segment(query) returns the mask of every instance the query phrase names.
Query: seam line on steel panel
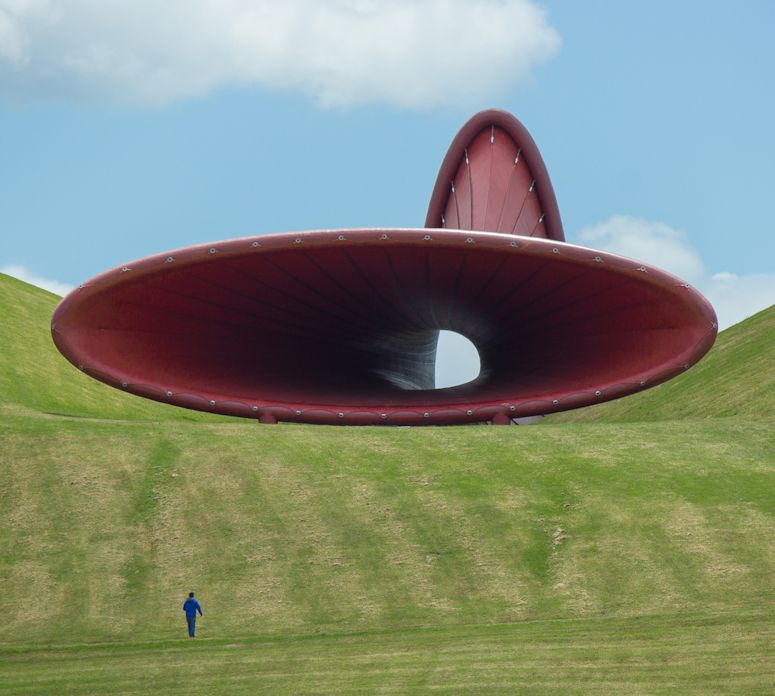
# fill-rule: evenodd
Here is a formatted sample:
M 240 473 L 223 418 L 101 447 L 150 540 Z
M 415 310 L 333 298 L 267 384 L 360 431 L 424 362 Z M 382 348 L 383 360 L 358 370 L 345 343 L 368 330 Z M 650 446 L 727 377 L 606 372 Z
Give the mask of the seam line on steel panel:
M 274 261 L 268 258 L 261 260 L 268 264 L 305 288 L 314 296 L 318 296 L 347 313 L 356 320 L 355 322 L 344 320 L 347 325 L 354 326 L 361 326 L 363 329 L 369 326 L 368 321 L 358 315 L 351 309 L 342 305 L 309 284 L 301 280 Z M 316 311 L 322 311 L 332 316 L 337 316 L 327 308 L 319 309 L 317 306 L 299 298 L 294 294 L 283 290 L 282 293 L 294 300 L 311 307 Z M 258 283 L 270 287 L 274 287 L 263 281 L 260 280 L 247 271 L 243 271 L 246 275 L 254 280 Z
M 624 285 L 628 285 L 625 279 L 615 285 L 603 288 L 583 297 L 578 297 L 559 307 L 552 308 L 552 312 L 564 311 L 572 307 L 580 305 L 593 299 L 617 290 Z M 536 318 L 546 315 L 546 311 L 528 318 L 528 322 Z M 530 303 L 528 303 L 518 306 L 515 311 L 519 311 Z M 512 325 L 507 323 L 504 333 L 508 332 L 508 327 Z M 520 321 L 520 330 L 524 324 Z
M 373 294 L 383 305 L 388 311 L 399 320 L 399 327 L 401 324 L 402 315 L 400 309 L 387 300 L 373 283 L 357 262 L 346 249 L 342 252 L 362 279 L 371 290 Z
M 256 312 L 255 307 L 250 310 L 231 307 L 194 295 L 187 294 L 173 289 L 157 286 L 156 290 L 175 296 L 230 312 L 239 315 L 259 320 L 263 322 L 268 321 L 277 325 L 283 325 L 296 330 L 301 329 L 302 335 L 313 336 L 325 336 L 325 333 L 309 332 L 309 317 L 294 311 L 279 307 L 270 302 L 264 304 L 270 308 L 288 314 L 296 315 L 304 323 L 300 325 Z M 244 324 L 243 328 L 260 328 L 253 324 Z M 204 282 L 201 278 L 197 278 L 200 282 Z
M 466 161 L 467 173 L 469 181 L 469 201 L 470 221 L 470 225 L 469 229 L 474 230 L 474 210 L 473 177 L 468 154 L 466 149 L 465 151 L 466 155 L 465 160 Z
M 445 228 L 450 229 L 455 229 L 460 227 L 459 219 L 458 219 L 456 210 L 452 206 L 452 196 L 450 193 L 447 197 L 444 210 L 449 213 L 449 219 L 446 220 Z M 451 223 L 451 217 L 454 213 L 455 219 L 454 224 Z
M 576 282 L 580 278 L 588 274 L 589 271 L 584 270 L 556 285 L 548 291 L 542 293 L 540 297 L 536 299 L 531 299 L 530 301 L 519 306 L 515 311 L 519 311 L 524 308 L 528 307 L 532 307 L 537 303 L 543 303 L 545 300 L 569 285 Z M 522 319 L 519 324 L 523 326 L 531 321 L 534 317 L 543 315 L 540 309 L 538 314 L 529 315 L 526 320 Z M 547 310 L 543 310 L 543 313 L 560 311 L 564 307 L 553 307 Z M 502 316 L 496 315 L 495 322 L 502 321 Z M 495 306 L 500 306 L 501 302 L 505 299 L 505 297 L 495 304 Z M 503 316 L 507 316 L 509 312 L 504 311 Z M 545 263 L 542 268 L 546 267 Z
M 630 311 L 634 308 L 650 304 L 646 299 L 628 306 L 618 307 L 614 310 L 599 315 L 600 317 L 605 318 L 617 313 L 626 311 Z M 593 338 L 597 336 L 611 336 L 611 335 L 623 333 L 619 331 L 597 331 L 593 333 L 579 334 L 579 337 L 588 338 Z M 491 344 L 487 344 L 489 349 L 506 342 L 504 341 L 496 341 Z M 509 333 L 508 331 L 504 331 L 500 338 L 507 337 Z M 625 333 L 635 333 L 631 331 Z
M 462 281 L 462 275 L 469 255 L 466 251 L 462 257 L 455 279 L 452 296 L 449 301 L 447 311 L 448 323 L 450 327 L 457 326 L 453 319 L 452 315 L 454 307 L 458 304 L 459 292 Z
M 293 281 L 301 285 L 308 291 L 314 295 L 317 295 L 323 298 L 328 302 L 340 308 L 354 316 L 358 316 L 351 308 L 343 306 L 338 302 L 333 300 L 327 295 L 322 293 L 318 289 L 302 280 L 295 274 L 290 272 L 283 266 L 269 258 L 264 258 L 259 261 L 266 263 Z M 249 277 L 260 283 L 265 284 L 267 283 L 258 279 L 251 273 L 244 271 Z M 305 259 L 310 260 L 309 255 L 302 251 L 301 254 Z M 298 299 L 295 294 L 283 291 L 294 299 Z
M 552 312 L 564 311 L 570 308 L 584 303 L 590 300 L 612 292 L 626 284 L 626 281 L 622 281 L 613 286 L 601 289 L 596 292 L 586 295 L 582 298 L 577 298 L 559 307 L 552 308 Z M 576 318 L 563 322 L 559 322 L 553 325 L 549 325 L 549 328 L 553 328 L 566 325 L 585 318 Z M 549 310 L 543 312 L 527 318 L 527 324 L 545 316 Z M 620 310 L 613 308 L 607 312 L 596 316 L 602 317 L 607 316 L 609 312 L 614 313 Z M 643 302 L 638 302 L 632 305 L 624 305 L 628 307 L 633 306 L 639 306 Z
M 312 312 L 325 314 L 337 321 L 339 325 L 352 327 L 358 325 L 349 319 L 333 312 L 327 307 L 321 307 L 297 296 L 293 293 L 279 288 L 256 278 L 249 272 L 225 263 L 227 268 L 237 272 L 248 278 L 253 282 L 290 299 L 299 305 L 308 309 Z M 266 300 L 257 301 L 256 297 L 209 279 L 206 280 L 194 274 L 194 277 L 208 284 L 213 285 L 250 301 L 255 305 L 265 304 Z M 281 311 L 291 313 L 307 320 L 311 318 L 291 309 L 278 307 L 271 302 L 266 303 Z M 276 266 L 270 261 L 270 265 Z
M 640 300 L 640 301 L 610 309 L 604 313 L 597 315 L 601 318 L 607 318 L 613 315 L 624 312 L 629 312 L 640 307 L 649 305 L 649 300 Z M 618 330 L 598 331 L 583 333 L 574 333 L 574 337 L 590 337 L 627 334 L 641 333 L 641 329 L 631 329 L 626 331 Z M 535 335 L 545 335 L 553 329 L 566 327 L 573 322 L 563 322 L 556 325 L 549 325 L 548 329 L 544 331 L 536 331 Z M 661 329 L 652 329 L 656 331 L 663 330 L 670 330 L 668 326 Z
M 600 318 L 606 318 L 620 313 L 629 312 L 640 307 L 646 307 L 650 305 L 650 301 L 646 299 L 609 309 L 605 312 L 599 315 Z M 614 334 L 635 333 L 642 332 L 638 329 L 632 329 L 627 331 L 618 330 L 614 331 L 600 331 L 575 334 L 580 337 L 599 336 Z M 661 329 L 653 329 L 651 331 L 670 330 L 670 327 L 665 327 Z
M 299 333 L 293 334 L 298 338 L 319 338 L 326 341 L 331 340 L 319 333 L 311 333 L 298 325 L 271 317 L 264 316 L 259 314 L 247 313 L 246 316 L 257 319 L 259 323 L 242 323 L 221 319 L 209 318 L 208 321 L 214 324 L 243 330 L 247 329 L 254 331 L 258 329 L 286 336 L 288 329 Z M 195 302 L 202 303 L 220 309 L 229 309 L 199 298 L 166 289 L 159 288 L 160 291 Z M 171 310 L 165 307 L 164 312 L 165 316 L 174 315 L 191 319 L 201 319 L 200 315 L 192 314 L 178 310 Z M 148 305 L 136 302 L 124 300 L 121 304 L 145 309 L 158 310 L 158 305 Z M 267 328 L 266 323 L 277 325 L 280 329 Z M 176 335 L 166 331 L 160 333 Z M 133 329 L 125 329 L 129 332 Z M 233 339 L 237 337 L 228 336 Z M 202 335 L 201 331 L 198 335 Z
M 510 199 L 511 192 L 515 182 L 518 177 L 518 171 L 519 155 L 522 149 L 518 149 L 517 155 L 515 158 L 514 164 L 509 176 L 509 181 L 502 203 L 501 209 L 496 227 L 496 231 L 500 232 L 507 203 Z
M 430 252 L 426 249 L 424 256 L 424 269 L 426 292 L 428 310 L 428 314 L 434 324 L 434 328 L 438 330 L 440 326 L 436 312 L 435 299 L 433 290 L 433 286 L 431 278 L 430 259 Z
M 456 216 L 457 220 L 457 227 L 461 229 L 463 228 L 462 222 L 460 218 L 460 213 L 459 209 L 458 200 L 455 187 L 454 180 L 451 183 L 451 194 L 454 198 Z
M 309 259 L 316 268 L 340 289 L 345 296 L 356 300 L 371 317 L 379 313 L 384 322 L 378 328 L 383 331 L 391 329 L 402 330 L 406 329 L 406 319 L 400 307 L 383 304 L 379 306 L 370 301 L 366 301 L 360 296 L 345 288 L 341 283 L 313 258 L 309 256 Z M 366 327 L 371 334 L 374 330 L 374 322 L 369 320 Z M 358 265 L 356 269 L 363 279 L 364 274 Z M 384 309 L 388 310 L 387 314 Z
M 532 178 L 530 187 L 528 188 L 522 201 L 516 218 L 511 232 L 512 234 L 516 234 L 516 230 L 522 215 L 524 209 L 528 199 L 530 195 L 535 188 L 535 180 Z
M 496 308 L 506 301 L 509 300 L 548 266 L 548 262 L 544 261 L 525 276 L 520 279 L 519 283 L 511 288 L 499 298 L 489 305 Z M 515 310 L 501 310 L 500 314 L 493 314 L 488 317 L 490 321 L 496 323 L 506 316 L 513 313 Z M 525 303 L 519 307 L 523 307 L 530 303 Z
M 234 314 L 262 321 L 269 321 L 273 323 L 291 328 L 299 328 L 297 325 L 260 314 L 242 309 L 238 309 L 205 299 L 198 296 L 184 293 L 173 289 L 159 287 L 155 289 L 160 292 L 221 310 L 225 310 Z M 219 319 L 207 319 L 216 323 L 225 323 L 243 328 L 252 329 L 258 328 L 252 323 L 245 324 L 234 322 L 229 322 Z M 192 315 L 176 309 L 163 308 L 166 314 L 174 314 L 191 318 L 196 318 L 196 315 Z M 155 309 L 157 305 L 147 305 L 136 302 L 126 301 L 125 299 L 124 304 L 131 304 L 148 308 Z
M 492 179 L 492 174 L 494 155 L 494 146 L 495 137 L 494 124 L 491 128 L 490 145 L 488 149 L 489 155 L 489 164 L 487 193 L 482 220 L 482 229 L 486 230 L 485 224 L 487 219 L 487 214 L 489 207 Z M 472 229 L 474 229 L 473 224 L 473 218 L 472 221 Z M 473 200 L 472 202 L 472 212 L 473 210 Z
M 498 264 L 488 279 L 472 299 L 473 303 L 478 302 L 481 297 L 486 291 L 494 280 L 496 276 L 500 273 L 508 258 L 504 255 L 499 260 Z
M 322 274 L 329 280 L 347 297 L 353 298 L 358 302 L 362 309 L 370 315 L 373 315 L 375 307 L 373 303 L 368 303 L 364 301 L 362 297 L 347 290 L 347 288 L 341 284 L 337 278 L 333 275 L 313 257 L 307 256 L 308 260 L 316 267 L 318 271 Z M 386 325 L 390 327 L 400 328 L 402 326 L 388 317 Z M 352 312 L 360 316 L 364 316 L 359 312 Z
M 596 316 L 599 318 L 604 319 L 621 312 L 628 312 L 635 308 L 642 306 L 648 306 L 649 300 L 642 300 L 637 302 L 613 308 Z M 501 336 L 501 338 L 506 338 L 517 331 L 521 332 L 522 328 L 522 323 L 517 327 L 507 328 Z M 601 335 L 609 335 L 622 332 L 618 331 L 604 332 L 606 331 L 593 332 L 595 333 L 578 334 L 579 336 L 590 337 Z M 572 323 L 572 321 L 548 326 L 548 332 Z
M 411 296 L 408 295 L 405 288 L 401 282 L 395 267 L 394 261 L 388 250 L 385 248 L 384 252 L 398 291 L 404 299 L 406 305 L 414 315 L 417 322 L 417 327 L 425 328 L 425 321 L 418 311 L 412 300 Z
M 294 315 L 306 323 L 318 313 L 326 314 L 334 319 L 336 324 L 352 327 L 353 323 L 346 318 L 338 315 L 325 308 L 321 308 L 316 305 L 298 297 L 294 294 L 276 287 L 258 279 L 248 272 L 226 264 L 232 270 L 240 273 L 255 283 L 267 289 L 291 300 L 301 307 L 305 307 L 312 312 L 312 316 L 304 314 L 294 309 L 279 306 L 272 302 L 265 299 L 258 301 L 254 296 L 248 295 L 228 286 L 224 286 L 211 280 L 206 280 L 195 275 L 193 276 L 204 283 L 217 286 L 226 291 L 239 296 L 252 302 L 253 306 L 259 306 L 266 305 L 280 312 Z
M 536 234 L 534 233 L 543 222 L 545 218 L 545 214 L 539 205 L 540 214 L 529 236 L 532 237 Z

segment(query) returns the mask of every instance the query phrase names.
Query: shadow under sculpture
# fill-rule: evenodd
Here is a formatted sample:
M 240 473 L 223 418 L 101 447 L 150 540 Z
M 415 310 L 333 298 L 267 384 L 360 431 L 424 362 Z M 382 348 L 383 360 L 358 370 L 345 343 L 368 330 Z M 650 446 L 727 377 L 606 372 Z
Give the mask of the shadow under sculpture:
M 192 246 L 127 263 L 85 282 L 61 301 L 52 318 L 52 337 L 62 354 L 86 374 L 124 391 L 183 407 L 274 422 L 285 421 L 331 424 L 404 424 L 509 423 L 514 419 L 576 408 L 631 394 L 669 379 L 691 367 L 711 348 L 717 332 L 715 312 L 691 285 L 646 263 L 566 243 L 554 192 L 541 155 L 525 127 L 509 113 L 494 110 L 477 113 L 456 135 L 444 160 L 433 191 L 424 228 L 315 231 L 256 236 Z M 434 390 L 435 356 L 439 330 L 455 331 L 470 339 L 480 353 L 481 371 L 476 380 L 454 387 Z

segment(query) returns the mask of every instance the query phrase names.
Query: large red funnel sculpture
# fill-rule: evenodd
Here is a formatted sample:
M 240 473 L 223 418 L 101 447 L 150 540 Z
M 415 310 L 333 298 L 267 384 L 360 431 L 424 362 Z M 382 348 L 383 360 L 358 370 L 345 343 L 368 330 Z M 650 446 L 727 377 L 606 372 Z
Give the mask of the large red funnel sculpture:
M 87 374 L 125 391 L 184 407 L 259 419 L 263 422 L 291 421 L 344 424 L 445 424 L 479 422 L 509 423 L 513 418 L 553 412 L 605 401 L 653 386 L 689 368 L 711 347 L 717 331 L 714 310 L 697 291 L 673 275 L 629 259 L 565 243 L 556 201 L 543 161 L 531 137 L 515 118 L 501 111 L 478 113 L 455 138 L 442 165 L 430 204 L 425 228 L 318 231 L 236 239 L 182 249 L 143 259 L 106 272 L 77 288 L 59 304 L 51 324 L 58 350 Z M 437 333 L 444 328 L 468 336 L 480 353 L 481 373 L 474 381 L 454 388 L 433 389 Z

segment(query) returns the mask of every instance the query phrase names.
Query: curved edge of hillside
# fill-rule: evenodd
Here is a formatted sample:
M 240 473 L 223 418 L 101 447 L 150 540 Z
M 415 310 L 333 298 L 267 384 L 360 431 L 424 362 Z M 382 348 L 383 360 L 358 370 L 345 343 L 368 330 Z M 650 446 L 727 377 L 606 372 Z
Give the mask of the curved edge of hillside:
M 720 333 L 711 351 L 695 366 L 675 379 L 641 393 L 603 404 L 555 415 L 545 419 L 544 423 L 587 422 L 629 422 L 653 420 L 675 420 L 699 418 L 746 416 L 756 419 L 775 416 L 775 304 Z

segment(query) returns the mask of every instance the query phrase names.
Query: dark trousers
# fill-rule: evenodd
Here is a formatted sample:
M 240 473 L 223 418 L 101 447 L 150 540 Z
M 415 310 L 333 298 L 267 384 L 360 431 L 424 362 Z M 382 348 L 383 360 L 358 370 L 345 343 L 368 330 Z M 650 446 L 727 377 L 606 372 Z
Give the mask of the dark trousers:
M 195 632 L 196 614 L 189 616 L 187 614 L 186 618 L 188 626 L 188 633 L 190 637 L 195 637 Z

